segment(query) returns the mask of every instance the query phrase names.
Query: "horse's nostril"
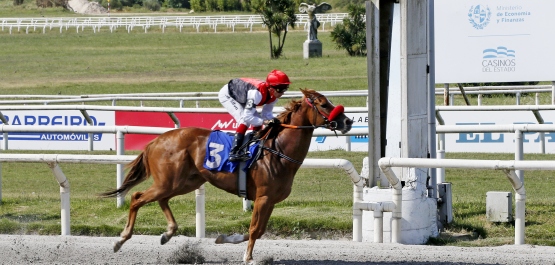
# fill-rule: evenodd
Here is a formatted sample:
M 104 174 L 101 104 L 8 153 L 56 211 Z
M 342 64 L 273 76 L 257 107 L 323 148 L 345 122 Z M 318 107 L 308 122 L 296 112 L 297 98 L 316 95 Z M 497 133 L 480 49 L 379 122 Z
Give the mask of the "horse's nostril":
M 352 125 L 353 124 L 353 120 L 352 120 L 348 118 L 347 119 L 346 124 L 348 125 Z

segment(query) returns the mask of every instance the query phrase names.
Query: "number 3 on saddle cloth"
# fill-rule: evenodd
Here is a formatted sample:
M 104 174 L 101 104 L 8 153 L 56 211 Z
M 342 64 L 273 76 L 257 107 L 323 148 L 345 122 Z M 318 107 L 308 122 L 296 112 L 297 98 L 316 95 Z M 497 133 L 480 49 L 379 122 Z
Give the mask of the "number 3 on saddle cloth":
M 228 160 L 234 136 L 231 134 L 216 130 L 210 133 L 206 146 L 206 153 L 204 163 L 204 168 L 214 171 L 220 171 L 235 172 L 241 161 L 232 162 Z M 249 146 L 249 152 L 251 157 L 245 162 L 246 166 L 242 170 L 246 171 L 254 161 L 255 155 L 258 149 L 258 142 Z M 250 140 L 252 132 L 247 134 L 244 141 L 246 142 Z

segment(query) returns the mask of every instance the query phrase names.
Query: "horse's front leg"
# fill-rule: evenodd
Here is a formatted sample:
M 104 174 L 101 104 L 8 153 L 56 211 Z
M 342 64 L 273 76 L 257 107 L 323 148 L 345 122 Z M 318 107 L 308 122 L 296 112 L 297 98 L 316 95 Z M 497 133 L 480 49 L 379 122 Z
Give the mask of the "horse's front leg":
M 268 202 L 268 196 L 256 198 L 256 203 L 255 201 L 249 231 L 249 240 L 247 248 L 243 259 L 245 264 L 253 264 L 252 252 L 256 241 L 258 239 L 263 235 L 266 230 L 266 228 L 274 207 L 274 203 Z

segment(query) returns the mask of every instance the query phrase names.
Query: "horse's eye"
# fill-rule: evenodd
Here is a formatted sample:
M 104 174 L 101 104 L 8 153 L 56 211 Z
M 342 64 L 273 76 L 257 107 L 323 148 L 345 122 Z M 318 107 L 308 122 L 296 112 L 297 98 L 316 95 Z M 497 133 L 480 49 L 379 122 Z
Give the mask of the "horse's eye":
M 328 103 L 324 103 L 320 105 L 322 109 L 323 108 L 326 109 L 327 107 L 328 109 L 329 105 Z

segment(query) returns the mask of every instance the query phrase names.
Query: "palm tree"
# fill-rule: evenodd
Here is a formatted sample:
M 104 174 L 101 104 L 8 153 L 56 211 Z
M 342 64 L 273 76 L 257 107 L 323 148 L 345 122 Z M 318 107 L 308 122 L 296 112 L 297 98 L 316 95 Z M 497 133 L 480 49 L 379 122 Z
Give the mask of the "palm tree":
M 288 26 L 295 27 L 295 23 L 297 20 L 295 13 L 295 3 L 291 0 L 263 0 L 253 4 L 254 10 L 262 16 L 263 24 L 267 27 L 269 34 L 270 54 L 272 59 L 277 59 L 282 56 L 283 48 L 288 30 Z M 277 37 L 277 46 L 273 45 L 272 34 Z

